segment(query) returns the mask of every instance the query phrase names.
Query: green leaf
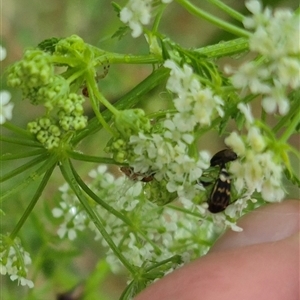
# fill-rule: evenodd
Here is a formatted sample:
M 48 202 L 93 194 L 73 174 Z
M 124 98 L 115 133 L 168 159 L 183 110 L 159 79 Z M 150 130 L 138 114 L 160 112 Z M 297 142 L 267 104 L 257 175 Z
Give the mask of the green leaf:
M 120 5 L 115 2 L 111 2 L 111 6 L 112 5 L 114 10 L 117 14 L 118 18 L 120 14 L 120 12 L 122 8 Z
M 40 43 L 39 43 L 37 47 L 45 52 L 50 52 L 52 55 L 55 51 L 55 48 L 57 44 L 61 39 L 62 38 L 57 38 L 53 37 L 49 39 L 47 39 L 45 40 Z
M 122 26 L 120 27 L 119 27 L 117 31 L 112 35 L 112 38 L 118 38 L 118 40 L 121 40 L 129 31 L 129 27 L 127 26 Z

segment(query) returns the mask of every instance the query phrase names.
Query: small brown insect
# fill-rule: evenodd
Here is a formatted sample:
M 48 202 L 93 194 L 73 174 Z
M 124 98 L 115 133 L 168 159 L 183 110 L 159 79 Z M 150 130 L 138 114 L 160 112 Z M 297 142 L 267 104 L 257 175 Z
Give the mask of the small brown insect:
M 230 196 L 231 182 L 229 174 L 224 166 L 223 166 L 220 171 L 219 176 L 213 188 L 210 196 L 208 202 L 208 210 L 212 213 L 217 213 L 225 210 L 226 208 L 230 203 Z
M 211 166 L 215 166 L 219 165 L 222 167 L 228 162 L 233 161 L 237 159 L 237 154 L 230 149 L 224 149 L 218 152 L 211 158 L 210 163 Z
M 134 168 L 128 167 L 121 167 L 120 170 L 128 177 L 132 180 L 135 181 L 149 182 L 153 180 L 155 174 L 153 173 L 148 174 L 144 174 L 139 172 L 135 173 L 133 169 Z

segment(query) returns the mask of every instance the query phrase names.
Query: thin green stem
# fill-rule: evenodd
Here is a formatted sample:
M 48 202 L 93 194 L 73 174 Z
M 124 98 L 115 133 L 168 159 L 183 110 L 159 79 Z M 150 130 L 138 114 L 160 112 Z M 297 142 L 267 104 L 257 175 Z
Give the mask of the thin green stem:
M 249 43 L 248 39 L 244 38 L 238 38 L 236 39 L 222 42 L 214 45 L 208 46 L 198 49 L 195 50 L 196 52 L 204 55 L 209 58 L 218 58 L 223 57 L 232 56 L 245 52 L 249 50 Z
M 32 167 L 36 165 L 42 161 L 46 160 L 46 159 L 49 155 L 48 153 L 44 153 L 39 156 L 26 163 L 21 165 L 20 167 L 16 168 L 2 176 L 0 176 L 0 182 L 3 182 L 12 178 L 22 173 Z
M 235 26 L 227 22 L 220 19 L 215 16 L 210 14 L 195 6 L 187 0 L 176 0 L 176 1 L 192 14 L 200 18 L 202 18 L 222 29 L 238 36 L 243 37 L 250 37 L 251 33 L 241 28 Z
M 146 272 L 150 272 L 150 271 L 163 265 L 168 263 L 169 262 L 173 262 L 173 263 L 175 262 L 180 263 L 181 259 L 181 256 L 179 255 L 175 255 L 171 257 L 156 263 L 146 269 Z
M 147 237 L 147 236 L 141 229 L 136 227 L 129 218 L 118 211 L 116 210 L 106 202 L 99 198 L 82 180 L 74 168 L 71 165 L 73 174 L 82 190 L 89 196 L 97 203 L 102 207 L 115 216 L 123 221 L 131 230 L 135 230 L 158 251 L 161 252 L 161 249 Z
M 44 146 L 38 142 L 32 140 L 16 138 L 8 137 L 0 135 L 0 141 L 1 141 L 13 144 L 27 146 L 34 147 L 38 147 L 40 148 Z
M 12 232 L 11 231 L 10 238 L 14 239 L 17 235 L 19 231 L 22 227 L 27 219 L 31 213 L 36 204 L 45 188 L 54 169 L 56 164 L 52 164 L 50 167 L 46 172 L 40 184 L 33 197 L 21 218 Z
M 287 142 L 291 135 L 295 133 L 295 130 L 298 125 L 300 121 L 300 109 L 298 108 L 296 112 L 296 113 L 291 120 L 290 124 L 288 126 L 285 131 L 281 136 L 279 140 L 283 143 Z
M 209 2 L 221 9 L 221 10 L 225 12 L 230 16 L 238 21 L 242 22 L 245 17 L 245 16 L 227 5 L 222 1 L 218 0 L 206 0 Z
M 33 171 L 20 183 L 15 184 L 13 188 L 9 189 L 6 193 L 2 193 L 0 198 L 1 202 L 10 197 L 14 194 L 22 190 L 26 187 L 31 183 L 34 182 L 40 178 L 52 165 L 57 163 L 57 159 L 56 155 L 51 155 L 37 170 Z M 45 156 L 44 161 L 46 158 Z
M 125 300 L 132 299 L 133 294 L 136 295 L 133 293 L 137 293 L 133 290 L 135 289 L 135 284 L 136 284 L 135 280 L 132 280 L 127 286 L 123 292 L 122 293 L 119 300 Z
M 161 19 L 164 11 L 167 6 L 167 4 L 161 4 L 155 17 L 153 24 L 152 29 L 151 31 L 153 32 L 157 32 L 159 25 Z
M 110 112 L 114 114 L 118 114 L 118 110 L 104 98 L 104 97 L 99 91 L 94 78 L 89 72 L 86 76 L 88 92 L 89 92 L 89 96 L 92 107 L 95 114 L 98 120 L 103 127 L 104 128 L 113 135 L 116 136 L 117 134 L 116 132 L 111 129 L 113 128 L 111 128 L 103 117 L 99 110 L 99 102 L 103 104 L 108 108 Z
M 123 255 L 113 241 L 110 236 L 105 229 L 103 224 L 98 216 L 89 204 L 88 200 L 78 184 L 77 180 L 72 171 L 71 162 L 67 159 L 63 159 L 61 162 L 60 168 L 63 176 L 80 201 L 88 215 L 90 216 L 91 220 L 99 231 L 111 249 L 114 253 L 128 270 L 131 274 L 135 274 L 135 269 L 128 261 Z
M 98 204 L 109 212 L 114 215 L 121 220 L 130 227 L 132 227 L 132 222 L 124 215 L 118 211 L 116 210 L 106 202 L 101 199 L 84 183 L 81 178 L 75 170 L 71 164 L 73 175 L 79 185 L 85 193 L 89 196 Z
M 95 59 L 97 63 L 101 65 L 108 62 L 110 64 L 157 64 L 163 62 L 162 58 L 158 57 L 153 54 L 143 55 L 136 55 L 124 54 L 109 52 L 104 52 L 100 49 L 91 45 L 89 45 L 94 53 L 95 53 L 96 58 Z
M 167 207 L 174 210 L 182 212 L 186 214 L 188 214 L 194 216 L 198 218 L 203 219 L 203 216 L 198 213 L 193 212 L 189 210 L 184 209 L 184 208 L 172 205 L 168 205 Z
M 293 118 L 293 115 L 297 113 L 298 110 L 299 112 L 299 101 L 294 101 L 292 106 L 291 107 L 289 111 L 289 113 L 284 116 L 280 118 L 279 122 L 273 127 L 273 132 L 276 133 L 281 129 L 289 124 L 291 119 Z
M 87 85 L 89 89 L 89 91 L 92 90 L 92 91 L 98 100 L 104 105 L 115 115 L 119 114 L 118 113 L 118 110 L 101 94 L 103 93 L 100 93 L 98 88 L 96 84 L 96 81 L 90 73 L 89 73 L 86 80 L 87 80 Z
M 27 158 L 33 156 L 39 155 L 45 153 L 46 153 L 47 149 L 46 151 L 43 147 L 42 149 L 39 149 L 30 151 L 26 151 L 14 154 L 8 153 L 6 153 L 0 156 L 0 161 L 14 160 L 18 159 Z
M 26 130 L 15 125 L 9 122 L 5 122 L 5 123 L 1 125 L 5 128 L 6 128 L 11 131 L 24 137 L 24 138 L 33 140 L 36 138 Z
M 136 105 L 142 100 L 142 96 L 150 91 L 165 80 L 169 74 L 170 70 L 165 68 L 159 68 L 151 74 L 134 88 L 126 94 L 119 100 L 116 102 L 115 107 L 121 110 L 130 108 Z M 102 128 L 101 124 L 99 125 L 98 119 L 94 118 L 89 122 L 88 126 L 74 137 L 72 142 L 74 146 L 87 136 L 91 135 L 91 134 L 96 132 Z M 102 114 L 105 121 L 107 122 L 112 118 L 112 114 L 109 110 L 105 110 Z
M 51 56 L 51 62 L 55 64 L 60 64 L 67 65 L 71 67 L 74 67 L 78 65 L 78 58 L 69 57 L 63 56 Z
M 67 82 L 70 84 L 78 78 L 82 76 L 85 72 L 85 71 L 84 67 L 83 69 L 81 69 L 73 73 L 71 76 L 67 78 Z
M 120 165 L 124 165 L 125 164 L 121 164 L 110 158 L 105 157 L 93 156 L 82 154 L 81 153 L 70 150 L 68 151 L 67 151 L 69 158 L 70 158 L 81 161 L 92 162 L 104 164 Z

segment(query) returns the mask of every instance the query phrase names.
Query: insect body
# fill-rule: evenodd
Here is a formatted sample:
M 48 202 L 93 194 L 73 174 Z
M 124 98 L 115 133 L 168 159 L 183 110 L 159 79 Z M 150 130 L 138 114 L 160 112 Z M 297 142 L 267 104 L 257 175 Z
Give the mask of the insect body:
M 155 174 L 153 173 L 149 174 L 135 173 L 133 169 L 134 168 L 128 167 L 121 167 L 120 170 L 128 177 L 132 180 L 135 181 L 149 182 L 153 180 Z
M 208 210 L 212 213 L 217 213 L 225 210 L 230 203 L 230 199 L 231 181 L 230 176 L 225 166 L 227 162 L 233 161 L 237 159 L 237 154 L 230 149 L 225 149 L 218 152 L 212 157 L 210 162 L 211 166 L 215 166 L 220 165 L 220 170 L 218 178 L 215 183 L 209 198 L 208 203 Z
M 228 162 L 233 161 L 237 159 L 237 154 L 230 149 L 225 149 L 218 152 L 211 158 L 210 163 L 211 166 L 216 166 L 218 165 L 223 166 Z
M 219 176 L 215 183 L 209 198 L 208 203 L 208 210 L 212 213 L 217 213 L 225 210 L 226 208 L 230 203 L 230 196 L 231 182 L 229 174 L 226 169 L 224 165 L 220 171 Z

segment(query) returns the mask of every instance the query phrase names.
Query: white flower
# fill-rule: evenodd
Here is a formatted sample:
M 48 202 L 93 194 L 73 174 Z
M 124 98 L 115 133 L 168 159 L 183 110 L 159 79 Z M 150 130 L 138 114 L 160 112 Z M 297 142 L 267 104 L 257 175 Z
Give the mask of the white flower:
M 11 96 L 11 95 L 8 91 L 4 90 L 2 91 L 0 91 L 0 124 L 4 124 L 6 120 L 10 120 L 12 117 L 12 112 L 14 105 L 13 103 L 9 103 Z
M 193 74 L 193 69 L 189 65 L 185 64 L 182 68 L 178 66 L 175 62 L 171 60 L 167 60 L 164 64 L 165 67 L 171 69 L 170 76 L 167 82 L 166 88 L 174 93 L 179 94 L 178 102 L 175 102 L 177 110 L 180 112 L 182 111 L 186 111 L 186 105 L 192 100 L 186 99 L 187 95 L 191 90 L 195 91 L 200 89 L 200 83 Z M 188 106 L 189 110 L 192 106 Z
M 129 0 L 129 1 L 125 7 L 120 11 L 120 19 L 123 23 L 128 24 L 128 25 L 132 30 L 132 37 L 137 38 L 135 37 L 139 37 L 142 34 L 143 30 L 143 25 L 148 25 L 151 19 L 151 8 L 152 0 Z
M 68 239 L 72 241 L 73 240 L 77 237 L 77 233 L 75 229 L 73 228 L 69 228 L 67 223 L 64 223 L 60 225 L 60 227 L 57 232 L 58 236 L 62 239 L 66 234 L 68 238 Z
M 284 87 L 278 80 L 274 80 L 274 86 L 268 96 L 263 97 L 262 104 L 263 107 L 266 112 L 270 114 L 275 112 L 275 111 L 278 105 L 279 112 L 281 115 L 285 115 L 289 110 L 290 105 L 288 99 L 286 95 L 286 91 Z
M 251 127 L 249 130 L 247 138 L 247 140 L 252 149 L 256 152 L 261 152 L 265 149 L 266 145 L 264 138 L 261 134 L 259 129 L 256 127 Z
M 184 63 L 183 67 L 179 67 L 173 60 L 167 60 L 164 64 L 165 67 L 171 69 L 170 75 L 166 86 L 168 90 L 178 95 L 173 101 L 175 107 L 179 113 L 175 115 L 177 128 L 181 131 L 192 131 L 197 124 L 206 125 L 210 125 L 212 119 L 216 113 L 222 117 L 224 113 L 222 109 L 223 104 L 223 100 L 213 92 L 210 88 L 201 86 L 199 79 L 196 74 L 193 73 L 193 69 L 188 65 Z
M 194 98 L 195 102 L 193 112 L 193 114 L 201 125 L 210 125 L 213 113 L 216 108 L 217 110 L 219 115 L 222 116 L 224 115 L 223 111 L 220 107 L 224 104 L 220 97 L 218 97 L 214 96 L 212 90 L 207 88 L 203 88 L 203 89 L 197 91 L 191 96 Z
M 243 140 L 237 133 L 232 133 L 229 137 L 225 139 L 226 144 L 228 145 L 240 156 L 238 152 L 243 148 L 241 159 L 231 163 L 229 170 L 235 180 L 233 182 L 236 189 L 239 194 L 246 193 L 241 197 L 249 199 L 255 191 L 261 193 L 264 200 L 267 201 L 273 202 L 282 200 L 284 193 L 282 186 L 281 180 L 283 169 L 281 165 L 277 163 L 274 153 L 270 151 L 266 151 L 266 141 L 258 128 L 251 126 L 248 132 L 248 135 L 245 143 Z
M 278 60 L 277 61 L 274 67 L 274 68 L 278 74 L 278 80 L 285 86 L 289 86 L 293 89 L 296 89 L 300 87 L 300 60 L 296 58 L 290 57 L 283 57 Z
M 228 146 L 232 149 L 233 149 L 235 153 L 239 156 L 243 156 L 245 154 L 246 148 L 244 142 L 240 136 L 234 130 L 226 139 L 225 137 L 225 142 L 227 146 Z
M 299 41 L 300 31 L 300 17 L 298 13 L 293 13 L 287 9 L 278 9 L 274 12 L 268 8 L 263 9 L 260 1 L 254 0 L 246 1 L 246 6 L 253 15 L 245 18 L 243 22 L 245 27 L 254 31 L 249 40 L 249 44 L 251 51 L 256 52 L 261 56 L 259 60 L 245 63 L 234 74 L 231 78 L 233 86 L 240 89 L 244 92 L 248 90 L 254 94 L 262 94 L 262 106 L 267 113 L 272 114 L 276 112 L 277 107 L 280 114 L 284 116 L 290 109 L 289 99 L 287 95 L 290 90 L 299 88 L 300 84 L 300 45 Z
M 0 61 L 3 61 L 6 57 L 7 53 L 6 49 L 2 46 L 0 46 Z
M 238 108 L 244 115 L 249 125 L 252 124 L 254 119 L 251 112 L 250 106 L 243 103 L 239 103 L 237 107 L 238 107 Z
M 271 88 L 269 84 L 265 82 L 269 77 L 269 70 L 265 68 L 261 68 L 255 63 L 253 62 L 243 63 L 231 78 L 232 83 L 235 88 L 244 90 L 244 89 L 248 88 L 251 92 L 255 94 L 260 93 L 268 93 Z
M 21 286 L 26 286 L 26 284 L 29 288 L 33 288 L 34 287 L 34 283 L 32 281 L 25 278 L 21 276 L 19 276 L 15 274 L 13 275 L 12 276 L 11 274 L 10 279 L 13 281 L 17 279 L 19 284 L 23 285 Z
M 27 266 L 31 264 L 31 259 L 29 253 L 24 250 L 18 238 L 16 238 L 12 241 L 7 237 L 0 235 L 0 243 L 1 247 L 0 258 L 0 273 L 3 275 L 9 275 L 11 280 L 13 281 L 17 279 L 19 284 L 23 286 L 27 285 L 30 289 L 34 286 L 33 282 L 25 277 L 27 274 Z

